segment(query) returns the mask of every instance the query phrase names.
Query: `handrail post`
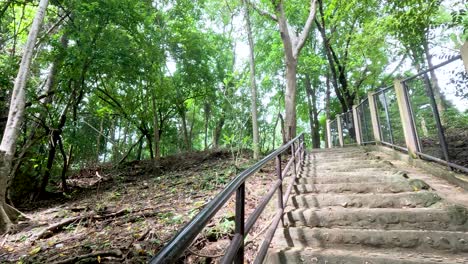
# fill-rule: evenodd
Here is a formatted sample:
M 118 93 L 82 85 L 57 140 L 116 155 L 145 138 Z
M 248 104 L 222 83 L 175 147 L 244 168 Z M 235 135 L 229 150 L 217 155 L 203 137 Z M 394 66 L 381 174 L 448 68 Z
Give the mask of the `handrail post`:
M 242 183 L 239 187 L 236 192 L 236 200 L 235 227 L 235 232 L 236 234 L 240 234 L 242 237 L 241 244 L 239 249 L 234 260 L 234 264 L 243 264 L 244 262 L 244 241 L 245 233 L 244 235 L 245 221 L 245 183 Z
M 326 121 L 326 122 L 327 142 L 328 148 L 332 148 L 333 146 L 331 130 L 331 122 L 328 118 Z
M 292 154 L 291 158 L 293 159 L 293 163 L 294 175 L 295 176 L 297 175 L 296 164 L 296 150 L 295 143 L 294 143 L 292 144 L 291 145 L 291 150 Z
M 380 125 L 379 124 L 377 112 L 377 107 L 374 95 L 376 93 L 369 92 L 368 95 L 369 107 L 371 115 L 371 120 L 373 131 L 374 138 L 377 143 L 380 143 L 381 141 Z
M 342 124 L 342 119 L 341 115 L 337 115 L 336 117 L 337 123 L 338 135 L 340 147 L 343 147 L 344 145 L 343 135 Z
M 353 119 L 354 123 L 354 127 L 355 131 L 356 139 L 357 144 L 360 145 L 362 144 L 362 130 L 360 125 L 358 112 L 357 109 L 358 106 L 354 105 L 352 108 Z
M 281 182 L 281 183 L 278 188 L 278 208 L 280 209 L 284 209 L 283 199 L 283 195 L 282 182 L 283 181 L 282 174 L 281 153 L 276 158 L 276 173 L 278 178 Z M 284 226 L 284 219 L 282 215 L 281 220 L 282 226 Z

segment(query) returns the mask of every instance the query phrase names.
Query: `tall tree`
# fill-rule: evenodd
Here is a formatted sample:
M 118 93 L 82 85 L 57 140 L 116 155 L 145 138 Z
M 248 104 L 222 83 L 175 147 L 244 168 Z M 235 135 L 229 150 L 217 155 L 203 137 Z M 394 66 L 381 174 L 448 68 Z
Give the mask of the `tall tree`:
M 252 118 L 253 140 L 253 150 L 254 156 L 253 154 L 254 159 L 258 159 L 260 150 L 259 141 L 259 131 L 257 113 L 257 90 L 255 76 L 256 76 L 255 71 L 255 63 L 254 44 L 250 20 L 249 7 L 246 5 L 245 0 L 242 0 L 244 11 L 244 16 L 249 46 L 249 53 L 250 75 L 251 97 L 251 112 Z
M 286 80 L 285 103 L 285 116 L 286 136 L 287 140 L 293 139 L 296 134 L 297 119 L 296 114 L 296 106 L 297 70 L 298 58 L 312 28 L 316 13 L 316 4 L 317 0 L 311 0 L 310 3 L 309 14 L 301 32 L 296 32 L 288 21 L 286 14 L 283 0 L 272 0 L 271 2 L 274 8 L 274 14 L 260 9 L 254 4 L 250 2 L 254 9 L 256 10 L 262 15 L 274 21 L 278 24 L 280 34 L 284 50 L 284 57 L 286 65 Z
M 21 125 L 23 121 L 25 113 L 26 95 L 26 84 L 28 79 L 29 71 L 37 38 L 44 19 L 49 0 L 41 0 L 31 27 L 23 54 L 18 74 L 15 80 L 14 88 L 12 93 L 7 123 L 0 146 L 0 232 L 9 230 L 13 222 L 21 215 L 19 211 L 7 204 L 5 200 L 7 184 L 10 173 L 13 157 L 15 155 L 17 139 L 19 137 Z

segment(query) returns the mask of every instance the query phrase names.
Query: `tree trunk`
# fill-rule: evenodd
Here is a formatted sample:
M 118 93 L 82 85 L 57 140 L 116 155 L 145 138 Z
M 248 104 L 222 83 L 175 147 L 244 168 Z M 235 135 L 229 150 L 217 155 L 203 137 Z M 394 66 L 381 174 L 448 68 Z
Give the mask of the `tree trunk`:
M 329 72 L 326 77 L 326 91 L 325 106 L 325 110 L 326 120 L 330 120 L 331 116 L 330 105 L 330 98 L 331 92 Z M 325 129 L 325 147 L 328 148 L 331 146 L 328 146 L 328 131 L 329 130 Z
M 299 34 L 293 31 L 286 18 L 283 0 L 272 1 L 275 8 L 275 14 L 277 15 L 268 14 L 268 12 L 260 12 L 260 14 L 268 17 L 277 22 L 284 50 L 284 55 L 286 66 L 286 80 L 285 105 L 285 116 L 286 136 L 286 140 L 290 140 L 295 137 L 296 133 L 296 81 L 297 63 L 298 57 L 308 37 L 315 18 L 316 8 L 316 0 L 310 0 L 310 8 L 307 20 L 301 33 Z
M 260 151 L 259 146 L 259 133 L 257 111 L 257 90 L 255 78 L 255 64 L 254 47 L 254 43 L 252 33 L 250 20 L 249 9 L 246 4 L 244 0 L 242 1 L 244 9 L 244 16 L 248 38 L 249 48 L 250 77 L 251 91 L 251 112 L 252 118 L 253 140 L 253 158 L 258 160 Z
M 101 139 L 103 132 L 103 127 L 104 117 L 101 117 L 100 126 L 99 131 L 97 135 L 96 150 L 96 163 L 99 163 L 99 159 L 101 147 Z
M 12 94 L 8 118 L 7 122 L 0 146 L 0 232 L 9 231 L 11 225 L 17 218 L 20 213 L 5 203 L 5 198 L 8 178 L 9 178 L 12 161 L 16 148 L 16 143 L 20 132 L 21 124 L 24 118 L 24 112 L 26 99 L 25 95 L 25 91 L 35 43 L 43 21 L 49 0 L 41 0 L 39 4 L 38 9 L 32 24 L 24 50 L 17 77 L 16 76 L 14 87 Z
M 185 109 L 181 109 L 179 113 L 181 118 L 182 124 L 183 135 L 184 139 L 183 140 L 184 144 L 183 149 L 186 150 L 190 150 L 190 144 L 189 135 L 187 127 L 187 122 L 186 111 Z
M 223 126 L 224 126 L 225 119 L 224 114 L 220 119 L 216 126 L 214 131 L 213 132 L 213 148 L 216 149 L 219 147 L 219 142 L 221 135 Z
M 286 82 L 287 82 L 285 94 L 285 123 L 286 141 L 290 141 L 295 137 L 296 133 L 296 81 L 297 61 L 288 61 L 286 67 Z
M 159 117 L 159 113 L 157 108 L 156 99 L 155 95 L 153 94 L 152 98 L 153 116 L 154 114 L 153 121 L 153 126 L 154 130 L 153 134 L 154 140 L 154 156 L 155 160 L 159 160 L 160 158 L 160 136 Z
M 306 74 L 305 85 L 307 96 L 308 103 L 309 107 L 309 117 L 311 132 L 312 147 L 315 148 L 320 148 L 320 137 L 319 130 L 318 113 L 316 105 L 317 101 L 316 98 L 315 89 L 313 89 L 311 84 L 310 77 L 308 74 Z
M 151 137 L 150 133 L 146 133 L 145 136 L 147 140 L 148 148 L 148 149 L 150 153 L 150 157 L 153 161 L 154 157 L 153 147 L 152 140 L 152 135 Z
M 204 123 L 204 150 L 207 150 L 208 148 L 208 137 L 209 119 L 211 111 L 211 108 L 209 103 L 207 102 L 205 102 L 204 107 L 205 120 Z

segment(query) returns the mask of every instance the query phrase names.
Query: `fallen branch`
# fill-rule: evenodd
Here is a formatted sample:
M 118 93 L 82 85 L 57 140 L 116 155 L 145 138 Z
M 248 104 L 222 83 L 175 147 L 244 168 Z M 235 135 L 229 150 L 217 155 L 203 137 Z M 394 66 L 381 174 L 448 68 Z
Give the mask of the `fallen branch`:
M 93 215 L 89 214 L 87 215 L 74 217 L 62 220 L 62 221 L 52 225 L 43 230 L 36 235 L 33 239 L 34 240 L 42 239 L 52 234 L 57 230 L 62 229 L 63 227 L 68 225 L 76 221 L 91 217 Z
M 77 221 L 88 220 L 101 220 L 113 217 L 118 217 L 126 214 L 130 211 L 127 209 L 121 209 L 123 210 L 105 215 L 97 215 L 93 212 L 85 215 L 69 218 L 63 220 L 46 228 L 37 234 L 33 239 L 34 240 L 42 239 L 52 234 L 56 231 L 61 229 L 64 227 Z
M 119 250 L 111 250 L 109 251 L 100 251 L 82 255 L 69 258 L 64 260 L 53 262 L 53 264 L 62 264 L 75 263 L 82 260 L 90 258 L 105 257 L 114 257 L 121 258 L 123 253 Z
M 5 236 L 5 237 L 3 241 L 0 245 L 0 247 L 3 247 L 5 244 L 9 236 L 8 232 Z
M 199 257 L 208 258 L 217 258 L 221 257 L 225 255 L 225 253 L 223 253 L 216 255 L 208 255 L 196 252 L 189 248 L 187 248 L 187 252 L 188 251 L 192 254 Z

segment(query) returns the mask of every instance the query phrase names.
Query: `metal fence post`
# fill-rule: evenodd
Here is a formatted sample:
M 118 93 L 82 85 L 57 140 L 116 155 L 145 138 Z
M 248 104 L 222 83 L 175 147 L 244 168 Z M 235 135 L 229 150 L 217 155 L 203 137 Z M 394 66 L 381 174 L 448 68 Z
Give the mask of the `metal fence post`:
M 279 180 L 281 180 L 281 184 L 279 185 L 277 194 L 278 196 L 278 209 L 284 209 L 283 199 L 283 195 L 282 182 L 283 181 L 282 174 L 282 173 L 281 154 L 276 157 L 276 173 Z M 283 216 L 281 216 L 281 221 L 283 227 L 284 225 L 284 220 Z
M 332 148 L 333 146 L 331 130 L 331 122 L 328 118 L 326 121 L 327 140 L 328 144 L 328 148 Z
M 337 123 L 338 134 L 340 147 L 343 147 L 344 145 L 343 135 L 342 124 L 342 119 L 341 115 L 337 115 L 336 117 Z
M 240 234 L 242 237 L 241 245 L 238 251 L 234 260 L 234 264 L 243 264 L 244 260 L 244 240 L 245 236 L 244 232 L 245 224 L 245 183 L 241 183 L 243 184 L 237 189 L 236 196 L 236 203 L 235 226 L 235 232 L 236 234 Z
M 410 104 L 406 89 L 405 88 L 400 80 L 397 78 L 394 82 L 394 86 L 396 94 L 398 105 L 400 115 L 404 134 L 405 140 L 409 155 L 414 158 L 418 157 L 416 153 L 418 150 L 417 135 L 413 123 L 413 119 L 410 107 Z
M 369 106 L 373 131 L 374 138 L 377 143 L 380 143 L 381 141 L 380 125 L 379 124 L 377 112 L 377 107 L 374 96 L 375 93 L 371 92 L 369 92 L 368 95 Z
M 356 137 L 356 141 L 358 145 L 361 145 L 362 143 L 362 136 L 361 131 L 362 133 L 361 127 L 359 123 L 359 119 L 358 110 L 356 105 L 355 104 L 352 108 L 353 117 L 355 133 Z

